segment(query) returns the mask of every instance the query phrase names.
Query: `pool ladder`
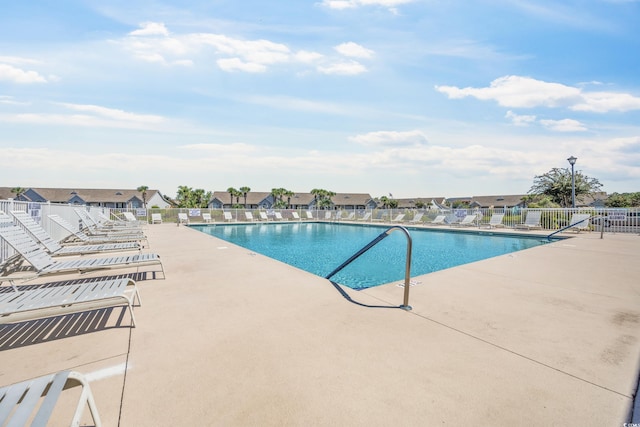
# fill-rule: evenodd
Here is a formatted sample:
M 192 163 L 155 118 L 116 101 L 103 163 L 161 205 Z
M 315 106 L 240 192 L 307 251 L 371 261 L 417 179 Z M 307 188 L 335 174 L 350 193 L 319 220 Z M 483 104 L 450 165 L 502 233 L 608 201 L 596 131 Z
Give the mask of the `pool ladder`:
M 403 304 L 398 307 L 408 311 L 413 308 L 409 305 L 410 272 L 411 268 L 412 244 L 412 240 L 408 230 L 402 226 L 392 226 L 382 233 L 369 243 L 353 255 L 324 278 L 329 279 L 351 263 L 352 262 L 374 246 L 394 231 L 399 230 L 403 232 L 407 238 L 407 248 L 405 272 L 404 293 Z

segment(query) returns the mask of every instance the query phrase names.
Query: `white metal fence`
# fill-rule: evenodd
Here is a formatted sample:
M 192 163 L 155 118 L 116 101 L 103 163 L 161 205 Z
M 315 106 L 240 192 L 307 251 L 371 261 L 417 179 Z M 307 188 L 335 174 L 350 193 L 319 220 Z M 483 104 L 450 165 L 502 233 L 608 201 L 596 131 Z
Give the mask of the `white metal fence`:
M 448 222 L 455 222 L 467 215 L 476 215 L 475 226 L 487 225 L 493 214 L 504 214 L 502 224 L 507 228 L 514 228 L 519 224 L 524 223 L 528 212 L 541 211 L 540 227 L 550 233 L 570 225 L 571 216 L 575 213 L 591 214 L 590 229 L 600 231 L 602 226 L 605 233 L 640 233 L 640 208 L 624 208 L 534 209 L 506 208 L 478 209 L 450 209 L 446 210 L 424 209 L 315 210 L 295 209 L 162 209 L 129 209 L 139 220 L 150 223 L 152 214 L 160 214 L 163 223 L 178 223 L 178 213 L 186 213 L 190 223 L 194 224 L 210 222 L 205 215 L 211 216 L 211 223 L 216 224 L 232 222 L 248 222 L 250 216 L 255 221 L 305 221 L 309 220 L 332 221 L 352 221 L 358 223 L 385 224 L 383 223 L 400 224 L 410 227 L 427 225 L 439 215 L 445 215 Z M 74 208 L 83 207 L 98 221 L 100 214 L 113 219 L 122 219 L 117 215 L 128 210 L 58 204 L 24 202 L 9 200 L 0 200 L 0 210 L 8 214 L 12 211 L 27 211 L 55 240 L 63 240 L 70 234 L 49 219 L 47 215 L 56 214 L 82 229 L 78 215 L 74 212 Z M 15 254 L 13 250 L 4 242 L 0 240 L 0 264 Z M 230 214 L 230 218 L 225 217 L 225 213 Z

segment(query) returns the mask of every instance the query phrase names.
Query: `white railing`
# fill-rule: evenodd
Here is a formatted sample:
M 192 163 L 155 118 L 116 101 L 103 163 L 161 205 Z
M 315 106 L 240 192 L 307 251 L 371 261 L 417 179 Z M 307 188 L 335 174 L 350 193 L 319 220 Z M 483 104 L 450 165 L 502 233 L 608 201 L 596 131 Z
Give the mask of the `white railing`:
M 519 224 L 524 223 L 527 213 L 531 211 L 541 211 L 541 229 L 551 231 L 558 230 L 568 225 L 572 215 L 576 213 L 589 213 L 592 217 L 590 229 L 600 231 L 602 225 L 604 233 L 640 233 L 640 208 L 523 209 L 519 208 L 463 209 L 438 210 L 434 209 L 362 209 L 350 210 L 286 209 L 213 209 L 203 208 L 197 209 L 175 208 L 162 209 L 151 208 L 149 209 L 129 209 L 141 221 L 150 222 L 152 213 L 160 213 L 164 223 L 178 223 L 178 213 L 186 213 L 191 224 L 206 223 L 203 214 L 210 214 L 212 224 L 227 223 L 224 212 L 231 213 L 231 222 L 248 222 L 245 212 L 251 213 L 254 221 L 261 221 L 261 213 L 265 214 L 268 221 L 278 221 L 277 214 L 287 221 L 308 221 L 307 212 L 311 212 L 312 220 L 318 221 L 339 221 L 376 224 L 402 224 L 408 227 L 428 225 L 437 215 L 447 215 L 450 220 L 459 219 L 467 215 L 476 214 L 476 226 L 487 225 L 493 213 L 504 215 L 502 224 L 507 228 L 515 228 Z M 0 200 L 0 210 L 8 214 L 13 210 L 26 211 L 55 239 L 61 241 L 68 237 L 69 233 L 48 219 L 48 215 L 57 214 L 81 229 L 78 216 L 73 209 L 81 207 L 85 209 L 99 222 L 98 212 L 113 219 L 122 219 L 117 215 L 127 209 L 118 209 L 59 204 L 25 202 L 10 200 Z M 0 240 L 0 264 L 13 255 L 13 250 L 4 242 Z M 399 215 L 404 215 L 399 221 L 395 221 Z

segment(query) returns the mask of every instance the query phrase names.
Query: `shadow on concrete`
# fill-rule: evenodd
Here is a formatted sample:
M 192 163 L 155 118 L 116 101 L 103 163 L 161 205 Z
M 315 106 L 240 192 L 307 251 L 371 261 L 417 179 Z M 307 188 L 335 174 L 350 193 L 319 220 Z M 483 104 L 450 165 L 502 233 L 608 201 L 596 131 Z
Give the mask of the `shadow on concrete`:
M 128 310 L 126 306 L 105 308 L 70 314 L 2 325 L 0 325 L 0 351 L 8 350 L 57 340 L 80 335 L 117 328 L 131 328 L 131 317 L 126 314 Z
M 352 299 L 350 295 L 347 294 L 344 290 L 339 284 L 335 282 L 330 280 L 330 282 L 335 288 L 345 299 L 351 303 L 364 307 L 370 308 L 374 308 L 397 309 L 403 309 L 403 307 L 399 306 L 370 305 L 361 303 Z

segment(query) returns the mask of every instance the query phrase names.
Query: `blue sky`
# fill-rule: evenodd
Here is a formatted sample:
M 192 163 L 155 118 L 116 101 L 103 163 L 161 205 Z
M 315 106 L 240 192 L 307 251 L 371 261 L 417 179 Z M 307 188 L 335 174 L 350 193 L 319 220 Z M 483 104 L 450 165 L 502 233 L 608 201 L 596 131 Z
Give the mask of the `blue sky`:
M 531 1 L 527 0 L 458 0 L 174 1 L 31 0 L 27 2 L 4 2 L 0 23 L 0 186 L 104 188 L 134 188 L 143 184 L 174 197 L 179 185 L 214 190 L 245 186 L 260 192 L 279 186 L 302 193 L 318 187 L 338 192 L 367 192 L 374 196 L 418 197 L 520 194 L 528 192 L 535 177 L 555 167 L 568 167 L 567 157 L 577 156 L 576 170 L 601 181 L 605 192 L 640 191 L 640 0 Z

